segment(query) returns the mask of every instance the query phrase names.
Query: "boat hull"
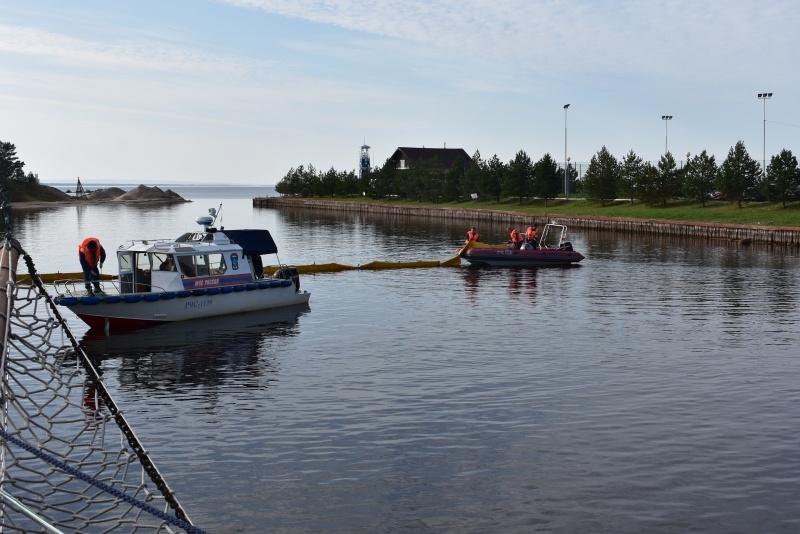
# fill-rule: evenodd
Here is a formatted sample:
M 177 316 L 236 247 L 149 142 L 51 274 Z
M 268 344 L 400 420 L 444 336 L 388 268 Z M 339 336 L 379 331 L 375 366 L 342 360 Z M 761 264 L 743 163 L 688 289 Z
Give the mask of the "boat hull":
M 534 268 L 560 266 L 570 266 L 583 260 L 584 256 L 578 252 L 570 250 L 542 249 L 526 250 L 522 249 L 518 250 L 506 248 L 470 248 L 461 257 L 474 266 Z
M 139 293 L 120 295 L 73 297 L 57 297 L 56 303 L 67 307 L 91 328 L 103 329 L 114 332 L 125 331 L 154 326 L 161 324 L 235 314 L 309 303 L 310 293 L 296 291 L 294 284 L 288 280 L 278 284 L 268 282 L 256 283 L 208 291 L 201 290 L 157 293 Z

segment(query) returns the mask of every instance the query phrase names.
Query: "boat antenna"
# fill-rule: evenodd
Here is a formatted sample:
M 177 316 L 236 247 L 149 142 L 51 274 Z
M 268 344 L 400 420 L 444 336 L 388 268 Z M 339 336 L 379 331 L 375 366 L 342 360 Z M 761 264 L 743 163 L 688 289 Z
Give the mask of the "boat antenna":
M 213 208 L 209 208 L 208 213 L 209 211 L 209 214 L 213 219 L 210 226 L 214 226 L 218 217 L 220 216 L 222 208 L 222 204 L 221 202 L 219 206 L 217 209 Z

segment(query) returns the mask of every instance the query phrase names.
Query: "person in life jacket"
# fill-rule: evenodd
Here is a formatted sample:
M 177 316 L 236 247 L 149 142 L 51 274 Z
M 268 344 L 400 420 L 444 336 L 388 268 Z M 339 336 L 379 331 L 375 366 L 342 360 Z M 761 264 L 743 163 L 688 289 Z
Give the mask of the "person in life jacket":
M 533 224 L 526 229 L 525 236 L 527 240 L 533 247 L 537 246 L 538 235 L 539 233 L 537 226 Z
M 466 240 L 467 242 L 472 241 L 478 241 L 479 239 L 479 235 L 475 227 L 473 227 L 467 232 L 466 236 Z
M 507 227 L 507 231 L 509 232 L 510 239 L 510 243 L 514 249 L 520 249 L 524 240 L 522 234 L 515 228 Z
M 79 260 L 83 271 L 86 290 L 89 295 L 102 292 L 99 282 L 100 278 L 100 270 L 106 258 L 106 252 L 96 237 L 87 237 L 79 246 Z M 92 283 L 94 286 L 94 292 L 92 288 Z

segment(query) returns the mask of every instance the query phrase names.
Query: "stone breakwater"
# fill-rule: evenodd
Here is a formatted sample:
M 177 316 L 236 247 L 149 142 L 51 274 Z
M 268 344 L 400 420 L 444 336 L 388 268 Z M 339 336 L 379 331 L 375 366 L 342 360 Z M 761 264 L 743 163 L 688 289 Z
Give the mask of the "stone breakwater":
M 752 225 L 741 225 L 601 217 L 537 214 L 523 214 L 507 211 L 444 207 L 421 207 L 364 203 L 345 201 L 331 201 L 282 197 L 262 197 L 253 199 L 253 206 L 261 208 L 276 208 L 287 207 L 313 210 L 415 216 L 464 221 L 468 224 L 479 223 L 509 224 L 517 226 L 526 226 L 532 222 L 542 225 L 554 218 L 572 228 L 618 232 L 643 233 L 668 236 L 727 240 L 745 243 L 753 242 L 792 247 L 800 247 L 800 229 Z

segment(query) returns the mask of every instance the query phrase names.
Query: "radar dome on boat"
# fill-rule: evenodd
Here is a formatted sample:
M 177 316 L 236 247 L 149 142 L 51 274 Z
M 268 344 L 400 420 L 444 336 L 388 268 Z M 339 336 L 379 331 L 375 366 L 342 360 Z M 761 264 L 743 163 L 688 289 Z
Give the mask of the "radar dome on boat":
M 196 223 L 205 227 L 205 229 L 206 229 L 213 224 L 214 220 L 214 218 L 210 216 L 201 216 L 196 218 Z

